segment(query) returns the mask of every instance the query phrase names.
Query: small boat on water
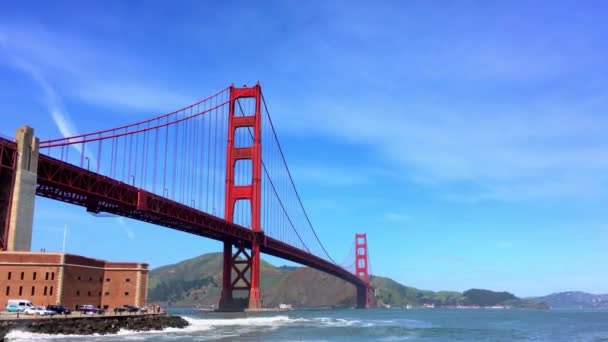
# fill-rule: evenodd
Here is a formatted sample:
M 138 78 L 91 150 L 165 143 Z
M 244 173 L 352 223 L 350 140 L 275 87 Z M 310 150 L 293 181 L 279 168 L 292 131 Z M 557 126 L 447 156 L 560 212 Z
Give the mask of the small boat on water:
M 206 312 L 211 312 L 216 310 L 215 305 L 213 305 L 205 307 L 198 305 L 192 309 L 195 311 Z
M 292 310 L 292 305 L 290 304 L 286 304 L 280 303 L 278 308 L 280 309 L 278 310 L 283 310 L 285 311 Z

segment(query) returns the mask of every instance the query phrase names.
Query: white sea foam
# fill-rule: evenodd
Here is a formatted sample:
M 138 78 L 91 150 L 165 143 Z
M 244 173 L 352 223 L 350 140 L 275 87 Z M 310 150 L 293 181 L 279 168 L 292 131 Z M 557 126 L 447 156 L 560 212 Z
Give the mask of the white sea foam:
M 5 336 L 5 340 L 10 341 L 25 341 L 61 339 L 88 340 L 114 336 L 120 336 L 122 340 L 145 340 L 146 335 L 156 334 L 179 333 L 189 333 L 206 331 L 211 329 L 211 325 L 201 322 L 206 320 L 200 320 L 183 317 L 191 324 L 187 327 L 182 329 L 178 328 L 166 328 L 162 330 L 136 331 L 124 329 L 120 329 L 116 334 L 109 334 L 103 335 L 99 334 L 87 335 L 48 334 L 27 332 L 20 330 L 12 330 Z
M 183 317 L 190 325 L 182 329 L 178 328 L 167 328 L 163 330 L 137 331 L 122 329 L 116 334 L 110 335 L 68 335 L 60 334 L 56 335 L 32 333 L 18 330 L 11 331 L 5 338 L 9 341 L 26 341 L 62 339 L 86 340 L 101 339 L 105 337 L 118 336 L 122 339 L 133 340 L 145 340 L 147 335 L 156 334 L 167 334 L 181 337 L 197 335 L 202 332 L 225 327 L 241 327 L 237 332 L 244 333 L 262 328 L 273 330 L 285 325 L 311 325 L 317 327 L 345 327 L 362 324 L 362 322 L 357 320 L 349 320 L 338 318 L 321 317 L 308 319 L 304 318 L 291 318 L 285 315 L 277 315 L 279 316 L 214 319 Z M 250 327 L 255 327 L 258 329 L 250 329 Z M 208 336 L 212 338 L 218 336 Z
M 321 326 L 334 327 L 348 327 L 356 325 L 359 325 L 363 322 L 356 320 L 349 320 L 345 319 L 337 318 L 319 317 L 321 318 L 315 318 L 309 321 L 317 323 L 317 325 Z
M 5 337 L 5 341 L 29 341 L 40 340 L 59 339 L 72 338 L 81 340 L 87 338 L 93 338 L 103 336 L 98 334 L 88 335 L 70 335 L 56 334 L 58 335 L 45 334 L 28 332 L 20 330 L 11 330 Z
M 287 316 L 281 315 L 282 316 L 259 317 L 234 318 L 222 319 L 200 319 L 188 317 L 183 317 L 191 324 L 187 329 L 190 327 L 195 327 L 206 326 L 210 327 L 215 326 L 238 326 L 242 325 L 251 326 L 268 326 L 285 325 L 297 321 L 297 319 L 292 319 Z

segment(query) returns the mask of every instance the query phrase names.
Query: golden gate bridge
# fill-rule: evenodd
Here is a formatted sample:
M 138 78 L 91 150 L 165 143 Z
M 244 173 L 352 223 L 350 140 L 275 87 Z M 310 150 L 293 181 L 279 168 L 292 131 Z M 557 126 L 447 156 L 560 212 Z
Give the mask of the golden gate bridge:
M 0 249 L 5 250 L 30 249 L 34 199 L 36 195 L 83 207 L 90 213 L 104 212 L 174 229 L 223 242 L 223 272 L 220 310 L 241 310 L 234 291 L 247 291 L 247 308 L 253 310 L 262 308 L 260 289 L 260 252 L 302 264 L 333 275 L 355 285 L 357 308 L 369 307 L 370 271 L 366 234 L 357 234 L 346 262 L 337 263 L 329 254 L 312 224 L 297 190 L 274 127 L 261 87 L 259 83 L 251 87 L 228 87 L 202 100 L 181 109 L 146 120 L 114 128 L 67 137 L 38 141 L 30 127 L 18 128 L 15 140 L 0 138 Z M 29 229 L 30 240 L 25 242 L 18 236 Z

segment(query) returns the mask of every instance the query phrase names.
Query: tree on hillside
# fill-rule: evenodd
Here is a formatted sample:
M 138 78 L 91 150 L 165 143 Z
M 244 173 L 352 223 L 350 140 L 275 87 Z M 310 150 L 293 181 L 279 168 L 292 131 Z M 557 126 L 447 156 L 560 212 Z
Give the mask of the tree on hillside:
M 466 298 L 465 303 L 470 305 L 489 306 L 493 306 L 506 301 L 513 300 L 517 300 L 518 298 L 512 294 L 508 292 L 496 292 L 488 290 L 476 289 L 471 289 L 464 292 L 463 295 Z

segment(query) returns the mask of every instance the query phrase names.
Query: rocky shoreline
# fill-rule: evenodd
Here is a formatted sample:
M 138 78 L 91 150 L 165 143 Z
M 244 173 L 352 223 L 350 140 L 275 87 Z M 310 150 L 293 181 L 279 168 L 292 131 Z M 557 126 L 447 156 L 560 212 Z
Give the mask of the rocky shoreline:
M 182 317 L 163 314 L 153 314 L 151 315 L 119 316 L 105 316 L 57 318 L 15 319 L 0 320 L 0 342 L 12 330 L 20 330 L 34 333 L 49 334 L 60 334 L 71 335 L 114 334 L 123 329 L 135 331 L 141 331 L 160 330 L 171 327 L 176 328 L 184 328 L 190 324 Z

